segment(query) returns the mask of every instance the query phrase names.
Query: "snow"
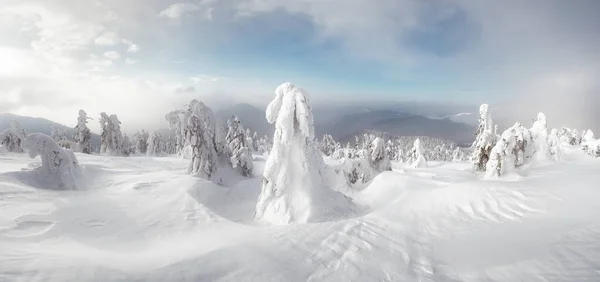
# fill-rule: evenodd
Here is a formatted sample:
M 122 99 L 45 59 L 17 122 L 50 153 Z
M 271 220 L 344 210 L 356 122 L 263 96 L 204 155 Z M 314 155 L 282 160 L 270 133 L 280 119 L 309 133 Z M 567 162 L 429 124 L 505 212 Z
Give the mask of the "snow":
M 598 188 L 600 160 L 588 157 L 579 147 L 565 146 L 563 161 L 532 168 L 518 181 L 481 181 L 480 175 L 472 173 L 470 163 L 430 163 L 428 168 L 410 168 L 394 162 L 394 170 L 381 173 L 360 191 L 348 193 L 358 205 L 367 207 L 359 213 L 327 222 L 279 226 L 264 226 L 252 219 L 259 194 L 265 159 L 255 155 L 254 176 L 231 186 L 220 186 L 206 180 L 186 174 L 187 160 L 169 157 L 160 158 L 136 156 L 126 158 L 75 153 L 82 171 L 82 189 L 78 191 L 58 191 L 39 188 L 29 171 L 19 171 L 41 162 L 24 154 L 0 152 L 0 281 L 597 281 L 600 276 L 600 192 Z

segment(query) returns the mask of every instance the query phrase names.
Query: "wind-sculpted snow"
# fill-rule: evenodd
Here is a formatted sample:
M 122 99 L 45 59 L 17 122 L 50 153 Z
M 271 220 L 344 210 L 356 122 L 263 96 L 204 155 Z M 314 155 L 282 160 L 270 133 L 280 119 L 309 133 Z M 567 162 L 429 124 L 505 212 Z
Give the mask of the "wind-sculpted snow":
M 226 187 L 186 174 L 187 160 L 172 157 L 156 158 L 143 156 L 127 158 L 81 154 L 75 154 L 85 171 L 86 191 L 52 191 L 31 184 L 33 175 L 20 169 L 40 162 L 24 154 L 0 153 L 0 281 L 347 281 L 598 281 L 600 265 L 600 218 L 598 160 L 585 155 L 579 146 L 565 146 L 562 162 L 552 162 L 542 167 L 531 167 L 521 179 L 481 180 L 480 176 L 472 173 L 470 163 L 430 162 L 428 168 L 412 168 L 399 163 L 392 163 L 394 170 L 378 174 L 364 189 L 346 194 L 366 210 L 358 214 L 325 222 L 279 226 L 265 226 L 253 220 L 265 159 L 255 154 L 254 176 Z

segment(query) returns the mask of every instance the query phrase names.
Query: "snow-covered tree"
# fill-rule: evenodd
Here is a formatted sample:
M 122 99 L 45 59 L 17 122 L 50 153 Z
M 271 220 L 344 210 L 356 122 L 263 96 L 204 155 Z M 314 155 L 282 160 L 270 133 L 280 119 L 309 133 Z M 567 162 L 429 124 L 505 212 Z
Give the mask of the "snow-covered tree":
M 493 123 L 489 110 L 489 106 L 486 104 L 480 105 L 479 118 L 479 124 L 476 134 L 476 139 L 472 146 L 473 150 L 473 153 L 471 157 L 471 161 L 474 167 L 475 171 L 485 171 L 487 162 L 490 158 L 491 151 L 497 141 L 496 128 Z
M 186 145 L 185 131 L 187 116 L 185 111 L 181 110 L 176 110 L 168 113 L 165 117 L 169 124 L 169 127 L 172 132 L 174 136 L 175 142 L 175 149 L 178 156 L 182 156 L 182 153 Z
M 286 83 L 278 86 L 275 92 L 276 97 L 269 105 L 266 112 L 267 121 L 275 126 L 273 145 L 264 169 L 262 190 L 256 207 L 255 218 L 261 221 L 277 224 L 302 223 L 318 221 L 324 218 L 331 218 L 346 212 L 353 204 L 343 195 L 328 188 L 325 182 L 326 166 L 314 140 L 314 132 L 313 117 L 308 96 L 304 91 L 290 83 Z
M 51 136 L 57 143 L 61 147 L 66 148 L 70 148 L 69 145 L 70 143 L 68 139 L 66 131 L 61 127 L 53 124 L 51 132 Z
M 411 155 L 410 160 L 412 169 L 413 168 L 423 168 L 428 167 L 427 161 L 426 160 L 423 154 L 423 149 L 421 145 L 420 139 L 417 138 L 414 142 L 413 147 L 411 151 Z
M 324 134 L 322 138 L 320 145 L 321 150 L 325 156 L 332 156 L 335 150 L 337 142 L 335 141 L 331 135 L 327 134 Z
M 121 155 L 124 156 L 129 156 L 133 154 L 135 154 L 135 148 L 131 142 L 130 138 L 126 135 L 128 134 L 124 134 L 122 139 L 121 150 Z
M 252 144 L 253 141 L 249 134 L 249 131 L 244 131 L 240 121 L 237 116 L 233 115 L 227 122 L 228 126 L 228 131 L 226 137 L 231 153 L 232 153 L 231 162 L 234 168 L 237 168 L 240 173 L 244 176 L 251 176 L 253 168 L 253 163 L 251 151 L 248 147 L 248 144 Z
M 552 129 L 549 136 L 548 137 L 548 141 L 550 154 L 553 160 L 558 161 L 562 160 L 563 151 L 562 146 L 562 142 L 560 139 L 559 134 L 557 129 Z
M 135 150 L 137 154 L 141 154 L 144 155 L 148 153 L 148 149 L 149 139 L 150 135 L 144 130 L 140 131 L 142 132 L 139 131 L 135 133 L 133 137 Z
M 247 147 L 250 152 L 252 152 L 256 151 L 256 148 L 254 146 L 255 142 L 249 128 L 246 128 L 244 136 L 245 140 L 244 144 L 246 148 Z M 229 142 L 228 143 L 229 145 Z
M 581 131 L 584 132 L 581 141 L 582 150 L 588 154 L 589 155 L 595 157 L 600 157 L 600 141 L 595 139 L 594 133 L 591 129 L 586 131 Z
M 530 131 L 517 122 L 514 126 L 506 130 L 501 136 L 501 138 L 493 148 L 491 154 L 491 159 L 488 161 L 486 171 L 486 177 L 500 177 L 509 173 L 514 172 L 515 168 L 519 167 L 526 163 L 528 156 L 532 156 L 533 146 L 531 145 L 532 139 L 530 133 Z
M 159 156 L 162 154 L 161 147 L 162 139 L 161 135 L 157 132 L 156 131 L 152 131 L 149 135 L 148 140 L 147 138 L 146 152 L 148 156 Z
M 531 129 L 530 130 L 533 144 L 532 144 L 534 151 L 534 155 L 537 160 L 545 160 L 551 157 L 548 139 L 548 131 L 546 117 L 544 113 L 539 113 Z
M 15 120 L 11 120 L 11 127 L 6 129 L 0 133 L 0 142 L 5 148 L 8 152 L 14 152 L 21 153 L 24 151 L 22 145 L 23 147 L 23 142 L 27 135 L 27 133 L 21 128 L 19 123 Z
M 91 154 L 92 150 L 92 135 L 90 130 L 87 126 L 87 120 L 92 118 L 87 117 L 87 113 L 83 110 L 79 110 L 78 117 L 78 124 L 74 129 L 74 133 L 75 151 L 87 154 Z
M 374 139 L 369 148 L 369 156 L 370 164 L 379 172 L 392 170 L 390 160 L 386 151 L 385 143 L 382 138 L 378 137 Z
M 460 148 L 461 147 L 456 147 L 452 154 L 452 162 L 460 162 L 464 161 L 464 154 Z
M 101 113 L 100 122 L 102 131 L 101 136 L 101 153 L 107 153 L 111 155 L 123 155 L 123 135 L 120 128 L 121 123 L 116 115 L 113 114 L 109 116 L 103 112 Z
M 51 137 L 40 133 L 32 133 L 25 138 L 23 145 L 28 152 L 30 157 L 34 158 L 39 155 L 42 160 L 42 164 L 38 171 L 41 175 L 41 178 L 44 179 L 44 183 L 49 184 L 55 188 L 63 190 L 73 190 L 77 189 L 77 180 L 80 174 L 80 170 L 78 162 L 72 151 L 61 148 Z

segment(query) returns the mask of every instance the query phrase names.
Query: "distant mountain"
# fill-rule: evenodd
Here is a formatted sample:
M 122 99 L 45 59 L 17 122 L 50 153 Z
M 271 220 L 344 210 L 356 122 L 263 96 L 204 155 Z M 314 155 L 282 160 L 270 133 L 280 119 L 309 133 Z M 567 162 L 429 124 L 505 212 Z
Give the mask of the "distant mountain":
M 29 117 L 25 116 L 21 116 L 9 113 L 0 114 L 0 131 L 10 128 L 12 120 L 16 120 L 20 124 L 21 128 L 25 129 L 28 133 L 42 133 L 47 135 L 51 135 L 52 130 L 53 126 L 64 129 L 67 134 L 67 136 L 72 137 L 74 133 L 74 129 L 66 126 L 46 119 Z M 99 148 L 100 144 L 100 137 L 98 134 L 92 133 L 92 144 L 94 148 Z
M 347 115 L 337 119 L 323 128 L 316 131 L 320 134 L 328 133 L 341 142 L 351 142 L 357 134 L 360 134 L 366 130 L 372 130 L 389 133 L 400 136 L 427 136 L 452 141 L 459 144 L 471 142 L 473 138 L 474 126 L 462 123 L 455 122 L 448 118 L 431 118 L 388 110 L 389 111 L 373 111 L 366 113 L 360 113 Z
M 249 127 L 252 132 L 257 132 L 259 137 L 265 135 L 272 136 L 274 132 L 274 126 L 268 123 L 266 119 L 265 110 L 253 106 L 248 104 L 238 104 L 232 107 L 219 110 L 215 114 L 220 120 L 222 124 L 226 127 L 226 122 L 232 115 L 237 115 L 245 129 Z

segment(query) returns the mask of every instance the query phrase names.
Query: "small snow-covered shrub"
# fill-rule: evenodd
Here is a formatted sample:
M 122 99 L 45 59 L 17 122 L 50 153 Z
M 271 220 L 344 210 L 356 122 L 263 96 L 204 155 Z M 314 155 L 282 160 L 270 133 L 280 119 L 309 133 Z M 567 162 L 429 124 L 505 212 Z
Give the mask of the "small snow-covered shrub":
M 49 183 L 56 188 L 62 190 L 73 190 L 77 189 L 77 180 L 80 173 L 80 168 L 77 160 L 72 151 L 61 148 L 51 137 L 40 133 L 33 133 L 26 137 L 24 141 L 24 147 L 28 152 L 30 157 L 34 158 L 39 155 L 42 160 L 42 164 L 38 171 L 45 183 Z
M 26 136 L 25 131 L 20 127 L 19 123 L 13 120 L 11 123 L 11 127 L 6 129 L 0 133 L 0 142 L 4 147 L 6 151 L 10 152 L 23 153 L 23 142 Z

